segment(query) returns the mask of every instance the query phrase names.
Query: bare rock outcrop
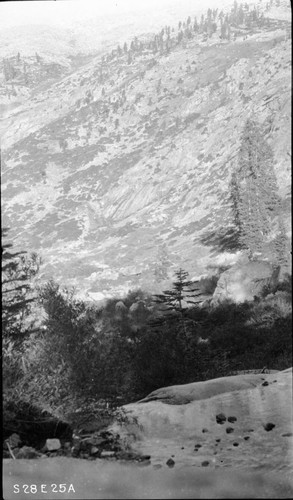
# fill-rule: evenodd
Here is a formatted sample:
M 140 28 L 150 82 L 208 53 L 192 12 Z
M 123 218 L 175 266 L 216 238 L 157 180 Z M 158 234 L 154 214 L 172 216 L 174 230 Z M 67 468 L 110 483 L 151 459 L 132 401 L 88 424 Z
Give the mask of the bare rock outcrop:
M 274 286 L 278 281 L 280 270 L 280 268 L 274 268 L 268 261 L 253 261 L 243 264 L 237 264 L 221 274 L 217 286 L 213 295 L 212 303 L 217 304 L 225 300 L 232 300 L 233 302 L 240 303 L 246 301 L 252 301 L 255 296 L 260 296 L 266 287 Z

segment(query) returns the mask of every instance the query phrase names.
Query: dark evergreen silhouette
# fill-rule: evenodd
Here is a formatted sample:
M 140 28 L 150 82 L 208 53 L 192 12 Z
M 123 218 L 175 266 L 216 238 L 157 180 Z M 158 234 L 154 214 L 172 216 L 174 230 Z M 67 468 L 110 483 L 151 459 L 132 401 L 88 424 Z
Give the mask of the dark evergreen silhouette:
M 184 302 L 189 304 L 190 303 L 195 304 L 193 299 L 199 295 L 198 289 L 193 289 L 193 282 L 188 279 L 189 273 L 180 268 L 179 270 L 175 272 L 176 279 L 173 282 L 173 286 L 171 290 L 165 290 L 162 294 L 158 294 L 154 295 L 156 303 L 164 305 L 165 309 L 174 310 L 182 314 L 188 308 L 184 304 Z
M 3 242 L 3 238 L 7 238 L 8 228 L 3 228 L 2 231 L 2 328 L 3 336 L 19 342 L 32 331 L 28 331 L 23 323 L 25 318 L 30 312 L 32 303 L 37 299 L 32 292 L 31 281 L 34 276 L 38 273 L 41 261 L 37 254 L 33 253 L 28 257 L 25 251 L 12 251 L 12 244 L 8 242 Z

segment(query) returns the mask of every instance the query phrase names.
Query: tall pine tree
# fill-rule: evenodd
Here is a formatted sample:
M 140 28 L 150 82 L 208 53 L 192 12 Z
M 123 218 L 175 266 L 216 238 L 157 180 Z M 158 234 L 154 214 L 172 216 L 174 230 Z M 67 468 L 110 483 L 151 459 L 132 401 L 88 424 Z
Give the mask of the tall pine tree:
M 278 218 L 280 205 L 280 199 L 278 193 L 276 177 L 274 171 L 274 159 L 272 149 L 265 139 L 260 126 L 254 120 L 247 120 L 241 138 L 241 143 L 239 152 L 237 165 L 232 175 L 231 184 L 231 190 L 234 213 L 235 224 L 239 232 L 240 241 L 244 247 L 249 249 L 252 253 L 257 252 L 261 252 L 273 229 L 274 222 Z

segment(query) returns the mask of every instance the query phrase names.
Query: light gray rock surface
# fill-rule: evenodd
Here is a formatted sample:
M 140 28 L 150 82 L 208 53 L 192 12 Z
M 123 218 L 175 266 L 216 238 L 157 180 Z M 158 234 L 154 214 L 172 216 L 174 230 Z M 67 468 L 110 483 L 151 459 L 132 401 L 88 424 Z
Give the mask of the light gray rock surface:
M 212 303 L 216 304 L 225 300 L 232 300 L 233 302 L 240 303 L 246 301 L 252 301 L 255 296 L 260 296 L 265 287 L 273 285 L 277 283 L 280 268 L 274 269 L 269 262 L 263 261 L 253 261 L 242 264 L 237 264 L 221 274 L 214 293 Z
M 270 471 L 282 471 L 283 477 L 289 477 L 293 472 L 292 400 L 292 368 L 278 373 L 239 375 L 190 384 L 162 388 L 148 396 L 143 401 L 124 406 L 129 422 L 124 428 L 115 427 L 115 431 L 132 437 L 132 445 L 137 452 L 151 455 L 153 464 L 164 464 L 171 455 L 176 463 L 175 467 L 183 467 L 187 465 L 200 468 L 203 461 L 208 461 L 210 467 L 233 467 L 233 469 L 247 469 Z M 222 414 L 225 418 L 221 419 L 217 418 Z
M 61 444 L 59 439 L 53 438 L 51 439 L 47 439 L 46 442 L 45 446 L 46 450 L 51 451 L 55 451 L 60 449 L 61 448 Z
M 227 377 L 223 377 L 205 381 L 171 386 L 159 389 L 153 392 L 145 398 L 139 401 L 138 403 L 146 403 L 150 401 L 157 401 L 169 404 L 181 405 L 195 401 L 204 400 L 220 394 L 256 387 L 264 380 L 263 374 L 248 374 L 246 375 L 238 375 Z

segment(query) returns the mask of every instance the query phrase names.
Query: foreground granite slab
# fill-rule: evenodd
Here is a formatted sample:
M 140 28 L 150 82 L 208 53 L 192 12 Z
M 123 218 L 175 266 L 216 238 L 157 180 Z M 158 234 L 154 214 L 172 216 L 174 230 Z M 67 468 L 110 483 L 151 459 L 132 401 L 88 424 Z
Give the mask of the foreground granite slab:
M 225 467 L 266 471 L 281 471 L 284 477 L 289 477 L 293 472 L 292 399 L 292 368 L 284 371 L 270 374 L 242 375 L 227 377 L 201 382 L 158 389 L 140 402 L 123 406 L 130 423 L 126 425 L 114 426 L 116 432 L 125 433 L 132 441 L 132 445 L 138 452 L 151 455 L 153 464 L 165 464 L 170 457 L 175 461 L 175 467 L 188 465 L 201 467 L 203 462 L 208 461 L 208 466 L 216 468 Z
M 292 368 L 278 373 L 255 375 L 241 375 L 197 383 L 160 389 L 140 402 L 124 406 L 124 417 L 111 426 L 131 448 L 141 454 L 150 455 L 150 460 L 142 464 L 126 463 L 110 457 L 106 460 L 89 461 L 62 457 L 33 460 L 3 460 L 4 499 L 47 499 L 154 498 L 293 498 L 292 377 Z

